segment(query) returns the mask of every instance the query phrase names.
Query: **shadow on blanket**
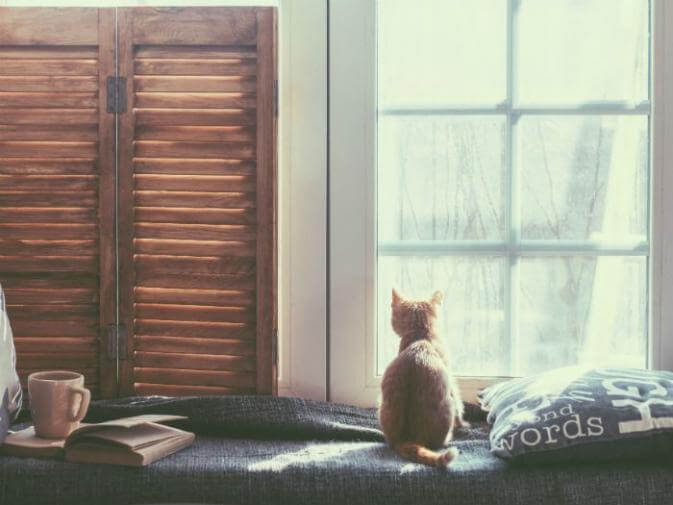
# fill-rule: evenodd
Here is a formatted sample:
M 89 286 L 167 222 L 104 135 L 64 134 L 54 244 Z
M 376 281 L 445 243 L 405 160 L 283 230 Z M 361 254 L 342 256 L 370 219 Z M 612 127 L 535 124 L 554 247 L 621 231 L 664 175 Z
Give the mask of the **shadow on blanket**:
M 189 421 L 181 426 L 198 434 L 215 435 L 240 438 L 286 440 L 342 440 L 383 441 L 375 409 L 358 408 L 353 406 L 314 401 L 297 398 L 258 396 L 213 396 L 176 398 L 156 397 L 132 397 L 115 400 L 107 400 L 92 403 L 85 421 L 96 422 L 122 417 L 153 413 L 183 415 L 189 417 Z M 470 421 L 482 421 L 485 415 L 477 406 L 468 404 L 466 408 L 466 418 Z

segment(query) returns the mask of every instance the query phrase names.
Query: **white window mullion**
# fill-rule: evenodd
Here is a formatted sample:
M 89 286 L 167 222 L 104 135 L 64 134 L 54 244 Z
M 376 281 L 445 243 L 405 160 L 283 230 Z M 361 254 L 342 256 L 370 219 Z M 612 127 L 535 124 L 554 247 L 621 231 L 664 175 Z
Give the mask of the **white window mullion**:
M 515 371 L 519 368 L 518 318 L 519 258 L 515 249 L 520 241 L 519 233 L 520 227 L 519 198 L 519 185 L 516 167 L 516 136 L 515 129 L 519 114 L 512 109 L 516 106 L 515 85 L 516 12 L 518 0 L 508 0 L 507 13 L 507 68 L 506 72 L 507 86 L 507 93 L 506 104 L 507 110 L 506 133 L 506 168 L 508 176 L 507 190 L 506 229 L 508 244 L 507 263 L 505 267 L 504 308 L 506 340 L 509 342 L 510 368 Z
M 412 256 L 416 255 L 427 256 L 474 255 L 503 255 L 514 254 L 518 256 L 548 256 L 552 255 L 579 256 L 648 256 L 650 252 L 650 247 L 647 241 L 637 240 L 618 243 L 605 243 L 597 241 L 553 240 L 538 240 L 522 239 L 517 242 L 509 241 L 385 241 L 379 243 L 378 256 Z
M 379 116 L 450 116 L 465 115 L 476 116 L 499 115 L 506 113 L 511 113 L 519 115 L 613 115 L 642 115 L 646 116 L 650 113 L 651 101 L 645 101 L 635 104 L 620 102 L 604 102 L 593 104 L 582 104 L 575 106 L 565 106 L 561 107 L 548 105 L 524 106 L 509 105 L 504 103 L 493 106 L 447 107 L 424 107 L 392 108 L 379 110 Z

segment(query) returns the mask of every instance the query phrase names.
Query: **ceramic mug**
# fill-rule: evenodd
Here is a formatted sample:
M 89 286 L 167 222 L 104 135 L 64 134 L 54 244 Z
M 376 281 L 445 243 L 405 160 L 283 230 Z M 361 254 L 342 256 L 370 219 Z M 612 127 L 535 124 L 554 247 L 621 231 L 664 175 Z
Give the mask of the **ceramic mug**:
M 84 375 L 75 372 L 65 371 L 45 371 L 30 374 L 28 378 L 28 390 L 31 414 L 36 434 L 43 438 L 65 438 L 77 428 L 86 414 L 90 400 L 90 391 L 84 387 Z

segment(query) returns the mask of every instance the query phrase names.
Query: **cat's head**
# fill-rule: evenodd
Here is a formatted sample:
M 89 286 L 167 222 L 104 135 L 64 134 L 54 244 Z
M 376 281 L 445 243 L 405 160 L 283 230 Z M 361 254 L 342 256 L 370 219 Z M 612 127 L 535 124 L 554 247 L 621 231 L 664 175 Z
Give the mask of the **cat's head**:
M 403 339 L 414 339 L 434 337 L 434 328 L 437 317 L 438 309 L 442 302 L 443 296 L 440 291 L 436 291 L 429 300 L 409 300 L 403 297 L 393 288 L 392 293 L 391 314 L 391 321 L 394 331 Z

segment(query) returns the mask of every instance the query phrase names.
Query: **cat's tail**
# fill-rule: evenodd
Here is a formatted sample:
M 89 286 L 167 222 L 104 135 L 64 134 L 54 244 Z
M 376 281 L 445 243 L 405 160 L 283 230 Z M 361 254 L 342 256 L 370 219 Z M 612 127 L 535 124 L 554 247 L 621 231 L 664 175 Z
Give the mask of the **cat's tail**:
M 395 452 L 405 459 L 430 466 L 441 468 L 446 468 L 458 455 L 458 450 L 452 447 L 442 451 L 433 451 L 419 444 L 411 442 L 404 442 L 393 445 L 393 448 Z

